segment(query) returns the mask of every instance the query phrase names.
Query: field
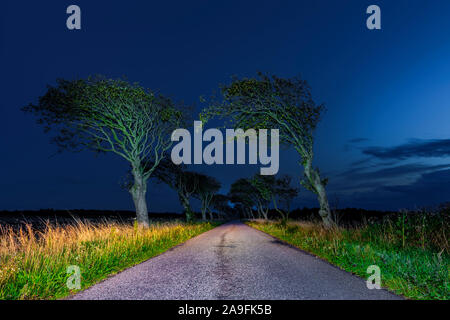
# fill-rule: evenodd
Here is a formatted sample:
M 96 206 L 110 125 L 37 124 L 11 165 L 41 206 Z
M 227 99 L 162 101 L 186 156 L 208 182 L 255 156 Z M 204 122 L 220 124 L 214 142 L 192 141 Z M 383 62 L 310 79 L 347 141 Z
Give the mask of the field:
M 412 299 L 439 299 L 446 300 L 450 299 L 450 286 L 449 271 L 450 261 L 448 240 L 450 229 L 448 217 L 437 214 L 431 215 L 424 214 L 418 215 L 400 214 L 394 219 L 388 219 L 383 222 L 362 225 L 357 227 L 336 227 L 330 230 L 325 229 L 318 223 L 310 222 L 290 221 L 287 225 L 274 221 L 253 220 L 246 223 L 251 226 L 322 258 L 339 267 L 367 279 L 368 275 L 367 270 L 368 266 L 373 265 L 379 266 L 381 270 L 382 286 L 396 293 Z
M 39 219 L 39 224 L 10 224 L 2 223 L 0 229 L 0 299 L 14 300 L 19 299 L 56 299 L 65 297 L 79 290 L 69 288 L 68 283 L 75 283 L 70 278 L 74 273 L 74 267 L 81 271 L 81 289 L 86 288 L 105 278 L 157 255 L 197 235 L 213 228 L 215 225 L 211 223 L 197 223 L 187 224 L 178 220 L 164 221 L 153 221 L 149 229 L 144 229 L 130 222 L 98 221 L 92 222 L 80 220 L 58 224 L 53 221 L 43 224 L 43 220 Z

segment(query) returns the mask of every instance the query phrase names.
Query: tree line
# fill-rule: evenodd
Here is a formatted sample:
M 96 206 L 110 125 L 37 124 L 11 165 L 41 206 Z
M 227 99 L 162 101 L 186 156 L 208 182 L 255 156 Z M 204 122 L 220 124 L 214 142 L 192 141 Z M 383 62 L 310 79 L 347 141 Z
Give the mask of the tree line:
M 130 166 L 129 178 L 125 184 L 134 202 L 138 224 L 147 227 L 149 223 L 146 195 L 149 178 L 164 183 L 176 191 L 189 221 L 195 218 L 190 203 L 191 198 L 200 199 L 202 218 L 212 217 L 213 213 L 225 216 L 230 205 L 244 216 L 251 218 L 256 216 L 267 219 L 269 208 L 273 207 L 286 221 L 289 217 L 290 207 L 299 190 L 291 186 L 292 176 L 266 176 L 256 175 L 250 178 L 242 178 L 233 183 L 227 195 L 219 194 L 221 184 L 215 178 L 188 170 L 182 165 L 174 165 L 167 154 L 172 145 L 171 134 L 176 129 L 186 127 L 192 116 L 191 108 L 175 101 L 157 92 L 124 80 L 97 76 L 85 79 L 71 80 L 58 79 L 55 86 L 48 86 L 45 94 L 39 98 L 37 103 L 25 106 L 22 111 L 34 114 L 45 132 L 52 133 L 51 141 L 57 145 L 59 151 L 67 150 L 76 151 L 87 149 L 98 153 L 111 152 L 126 160 Z M 221 86 L 218 94 L 202 100 L 206 106 L 198 116 L 204 124 L 214 118 L 220 119 L 236 129 L 279 129 L 280 144 L 294 148 L 299 156 L 299 167 L 303 168 L 302 186 L 318 195 L 319 213 L 325 226 L 329 227 L 333 225 L 326 190 L 327 179 L 322 177 L 318 168 L 313 166 L 313 134 L 324 110 L 324 105 L 314 103 L 310 88 L 306 81 L 299 78 L 283 78 L 258 73 L 254 78 L 233 78 L 230 84 Z

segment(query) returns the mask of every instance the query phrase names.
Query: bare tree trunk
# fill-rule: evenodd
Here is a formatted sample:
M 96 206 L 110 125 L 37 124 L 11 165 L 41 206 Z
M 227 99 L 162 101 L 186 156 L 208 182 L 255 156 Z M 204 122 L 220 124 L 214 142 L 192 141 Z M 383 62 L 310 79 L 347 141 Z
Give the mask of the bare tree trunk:
M 259 207 L 257 210 L 257 217 L 258 219 L 262 219 L 262 215 L 261 210 Z
M 319 174 L 312 166 L 312 160 L 308 159 L 304 165 L 304 172 L 306 177 L 308 181 L 307 182 L 311 190 L 317 195 L 320 207 L 319 211 L 319 215 L 321 216 L 323 223 L 326 228 L 331 228 L 334 224 L 331 215 L 328 199 L 326 193 L 324 180 L 323 182 Z
M 255 217 L 253 213 L 253 211 L 251 208 L 248 210 L 249 214 L 249 218 L 251 219 L 255 219 Z
M 147 184 L 143 176 L 138 169 L 133 169 L 134 185 L 131 187 L 130 192 L 132 196 L 135 205 L 137 221 L 139 225 L 145 227 L 149 227 L 149 220 L 146 199 Z
M 266 208 L 267 209 L 263 210 L 263 216 L 265 220 L 268 220 L 268 210 L 270 209 Z
M 201 206 L 202 220 L 205 221 L 206 221 L 207 217 L 206 219 L 206 215 L 208 208 L 208 200 L 205 196 L 204 198 L 202 198 L 201 202 Z
M 211 202 L 212 202 L 213 194 L 204 194 L 202 195 L 201 196 L 201 206 L 202 216 L 202 220 L 207 220 L 206 215 L 208 211 L 210 218 L 210 220 L 213 220 L 213 216 L 212 212 L 210 208 Z
M 243 215 L 247 218 L 250 219 L 252 218 L 251 209 L 245 208 L 247 209 L 244 209 L 245 214 Z
M 202 220 L 205 221 L 206 221 L 207 217 L 206 219 L 206 209 L 202 204 L 201 214 L 202 212 Z
M 268 220 L 268 208 L 264 208 L 264 207 L 259 201 L 258 204 L 258 216 L 259 214 L 258 218 L 264 218 L 262 219 Z
M 182 192 L 180 192 L 178 193 L 180 201 L 184 209 L 186 214 L 186 218 L 187 222 L 192 222 L 194 219 L 194 215 L 191 209 L 189 201 L 189 198 L 185 196 Z

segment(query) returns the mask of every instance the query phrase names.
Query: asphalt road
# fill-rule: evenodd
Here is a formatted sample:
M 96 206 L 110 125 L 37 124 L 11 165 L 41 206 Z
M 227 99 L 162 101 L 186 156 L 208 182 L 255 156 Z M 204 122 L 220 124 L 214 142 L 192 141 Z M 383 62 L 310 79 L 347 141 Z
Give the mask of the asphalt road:
M 208 300 L 215 299 L 233 299 L 237 300 L 272 299 L 401 299 L 385 290 L 367 290 L 365 280 L 337 268 L 317 258 L 283 243 L 266 234 L 238 222 L 232 222 L 218 227 L 194 238 L 160 255 L 116 275 L 72 297 L 72 299 L 91 300 L 105 299 L 109 300 L 122 299 L 188 299 Z

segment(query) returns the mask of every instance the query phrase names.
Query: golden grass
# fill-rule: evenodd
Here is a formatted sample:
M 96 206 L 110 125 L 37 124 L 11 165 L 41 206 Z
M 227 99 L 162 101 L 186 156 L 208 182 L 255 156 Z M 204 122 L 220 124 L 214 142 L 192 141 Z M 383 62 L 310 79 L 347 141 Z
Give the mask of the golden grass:
M 148 228 L 141 228 L 136 225 L 109 223 L 94 225 L 87 223 L 79 222 L 73 225 L 65 226 L 55 226 L 48 223 L 44 231 L 33 231 L 30 224 L 19 230 L 14 230 L 9 227 L 0 227 L 0 299 L 48 299 L 62 297 L 72 293 L 65 284 L 68 278 L 67 267 L 71 265 L 79 266 L 82 273 L 82 289 L 96 282 L 105 278 L 109 275 L 141 262 L 214 227 L 211 223 L 188 224 L 177 222 L 154 223 Z

